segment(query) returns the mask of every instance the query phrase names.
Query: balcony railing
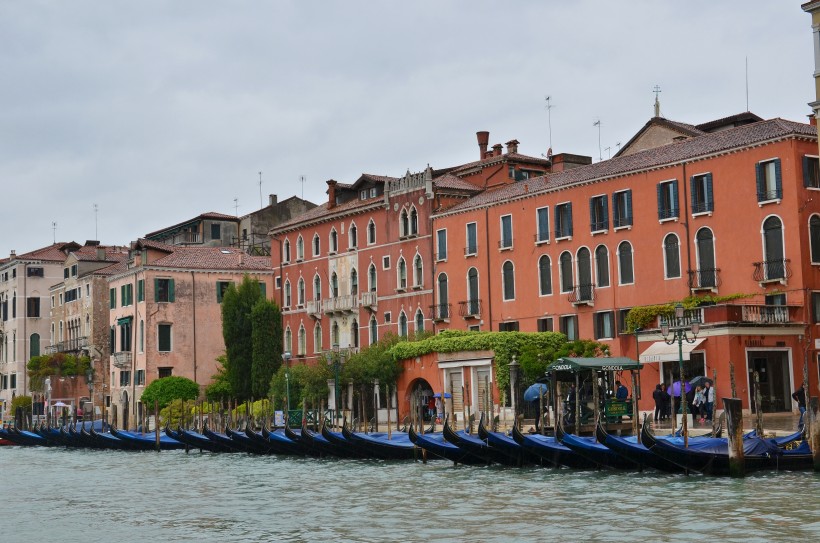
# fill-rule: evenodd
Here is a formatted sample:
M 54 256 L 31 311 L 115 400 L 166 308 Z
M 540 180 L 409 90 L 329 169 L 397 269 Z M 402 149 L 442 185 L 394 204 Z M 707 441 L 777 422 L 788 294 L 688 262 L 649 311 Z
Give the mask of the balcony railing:
M 464 250 L 464 255 L 467 256 L 473 256 L 477 254 L 477 245 L 471 246 L 468 245 Z
M 759 283 L 776 282 L 783 282 L 791 276 L 792 272 L 789 259 L 778 259 L 766 261 L 756 262 L 752 265 L 754 265 L 753 279 Z
M 600 219 L 602 220 L 592 220 L 590 224 L 591 232 L 600 232 L 608 230 L 608 220 Z
M 477 299 L 472 300 L 462 301 L 459 302 L 459 314 L 466 319 L 475 318 L 480 318 L 481 312 L 481 301 Z
M 534 242 L 537 243 L 544 243 L 549 241 L 549 233 L 547 232 L 543 232 L 543 231 L 533 235 Z
M 196 244 L 202 242 L 201 238 L 198 232 L 181 232 L 177 237 L 179 243 L 186 244 Z
M 436 304 L 430 306 L 431 313 L 431 319 L 435 321 L 444 321 L 449 320 L 451 313 L 451 304 L 447 303 L 442 304 Z
M 741 307 L 741 313 L 742 321 L 746 323 L 763 324 L 784 324 L 790 322 L 789 311 L 789 306 L 744 305 Z
M 120 369 L 125 369 L 130 368 L 132 360 L 132 352 L 117 352 L 112 354 L 112 362 L 114 366 Z
M 312 317 L 317 318 L 321 318 L 322 314 L 322 304 L 321 300 L 313 300 L 306 303 L 306 309 L 308 314 Z
M 777 200 L 782 200 L 782 189 L 773 189 L 769 190 L 757 191 L 757 196 L 758 202 L 763 202 Z
M 575 285 L 568 295 L 568 299 L 571 303 L 576 305 L 587 304 L 592 305 L 594 301 L 594 284 L 584 284 L 580 285 Z
M 326 299 L 322 301 L 323 312 L 327 314 L 352 312 L 358 309 L 358 295 L 346 295 L 333 298 Z
M 720 274 L 720 269 L 714 268 L 703 268 L 705 269 L 691 270 L 688 272 L 689 278 L 689 289 L 711 289 L 719 287 L 721 283 Z
M 53 354 L 61 352 L 74 352 L 79 351 L 88 347 L 88 337 L 77 337 L 79 338 L 74 338 L 53 344 L 45 349 L 46 354 Z
M 513 248 L 513 240 L 510 236 L 510 238 L 503 239 L 498 241 L 498 248 L 502 250 L 506 249 L 510 249 Z
M 613 228 L 620 228 L 634 225 L 633 224 L 633 217 L 631 213 L 626 215 L 620 216 L 617 215 L 613 216 Z
M 732 304 L 719 304 L 721 305 L 705 306 L 699 308 L 700 314 L 700 322 L 705 326 L 710 327 L 728 325 L 790 325 L 802 324 L 801 315 L 803 319 L 809 318 L 804 307 L 795 305 Z
M 361 305 L 371 310 L 376 310 L 378 303 L 378 297 L 376 291 L 371 291 L 367 292 L 363 292 L 361 295 Z

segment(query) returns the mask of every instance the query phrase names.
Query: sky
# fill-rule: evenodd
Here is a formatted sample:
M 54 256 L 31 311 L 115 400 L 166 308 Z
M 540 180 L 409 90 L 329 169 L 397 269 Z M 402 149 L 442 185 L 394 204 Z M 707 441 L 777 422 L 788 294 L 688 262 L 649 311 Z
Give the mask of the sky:
M 145 234 L 210 211 L 243 215 L 260 208 L 260 173 L 264 203 L 271 193 L 282 199 L 297 195 L 317 203 L 326 202 L 326 179 L 352 183 L 363 173 L 395 176 L 477 160 L 476 131 L 489 130 L 491 144 L 520 140 L 519 152 L 537 157 L 548 150 L 608 158 L 653 116 L 654 86 L 659 85 L 662 117 L 695 124 L 746 111 L 746 64 L 748 58 L 748 109 L 765 118 L 780 117 L 805 122 L 814 98 L 811 22 L 796 0 L 591 1 L 527 0 L 232 1 L 194 0 L 155 1 L 3 0 L 0 11 L 0 258 L 61 241 L 97 239 L 106 244 L 127 244 Z

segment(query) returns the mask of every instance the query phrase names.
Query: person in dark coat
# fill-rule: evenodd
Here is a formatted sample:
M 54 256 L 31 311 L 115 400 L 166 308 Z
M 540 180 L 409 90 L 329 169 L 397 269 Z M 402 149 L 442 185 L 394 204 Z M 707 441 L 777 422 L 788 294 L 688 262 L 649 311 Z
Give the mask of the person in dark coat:
M 654 420 L 656 423 L 664 417 L 665 411 L 665 401 L 664 396 L 666 396 L 665 392 L 662 388 L 662 384 L 657 384 L 655 389 L 653 392 L 653 399 L 655 403 Z
M 661 420 L 665 420 L 671 418 L 671 397 L 669 393 L 667 385 L 664 383 L 661 388 L 664 405 Z

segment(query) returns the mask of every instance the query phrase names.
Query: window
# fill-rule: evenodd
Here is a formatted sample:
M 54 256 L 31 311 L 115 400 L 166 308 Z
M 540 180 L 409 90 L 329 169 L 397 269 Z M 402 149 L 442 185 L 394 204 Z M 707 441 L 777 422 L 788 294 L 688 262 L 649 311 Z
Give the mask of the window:
M 815 214 L 811 216 L 809 223 L 809 238 L 810 244 L 811 262 L 814 264 L 820 264 L 820 216 Z
M 400 213 L 400 237 L 404 237 L 408 236 L 410 231 L 409 222 L 409 218 L 407 209 L 403 208 Z
M 110 288 L 109 293 L 109 308 L 111 309 L 115 309 L 116 307 L 116 303 L 117 293 L 116 288 Z M 62 304 L 62 300 L 61 301 L 61 306 Z M 61 297 L 62 298 L 62 294 Z
M 786 297 L 785 293 L 781 293 L 777 294 L 766 295 L 764 298 L 766 306 L 786 306 Z
M 27 276 L 30 277 L 44 277 L 44 269 L 41 267 L 30 267 L 28 268 L 27 269 Z
M 595 313 L 594 317 L 595 329 L 595 339 L 610 339 L 615 337 L 614 330 L 614 315 L 612 311 Z
M 322 344 L 323 342 L 321 325 L 317 322 L 314 327 L 314 353 L 319 353 L 323 350 Z
M 503 293 L 503 299 L 506 301 L 515 299 L 515 286 L 514 267 L 512 261 L 505 261 L 502 267 Z
M 816 324 L 820 324 L 820 292 L 811 292 L 812 316 L 812 321 Z
M 285 280 L 283 306 L 288 309 L 291 305 L 292 298 L 291 300 L 291 291 L 291 285 L 289 280 Z
M 321 301 L 321 280 L 320 275 L 316 274 L 313 281 L 313 301 Z
M 173 368 L 169 367 L 159 367 L 158 370 L 158 378 L 160 378 L 171 377 L 173 373 Z
M 415 332 L 424 332 L 424 317 L 423 313 L 420 308 L 416 310 L 415 321 Z
M 376 226 L 372 218 L 369 222 L 367 232 L 367 239 L 368 245 L 376 244 Z
M 276 276 L 275 279 L 275 289 L 281 289 L 282 287 L 282 277 L 280 276 Z
M 500 248 L 505 249 L 512 248 L 513 244 L 512 215 L 505 215 L 500 218 L 501 224 L 501 238 L 499 246 Z
M 282 258 L 283 263 L 288 263 L 291 259 L 291 252 L 290 241 L 286 239 L 283 243 L 282 246 L 283 255 Z
M 401 310 L 398 322 L 398 333 L 400 337 L 407 337 L 408 333 L 408 328 L 407 317 L 403 310 L 402 312 Z
M 559 256 L 559 269 L 561 289 L 561 293 L 572 292 L 574 283 L 573 277 L 572 254 L 566 251 Z
M 542 255 L 539 259 L 538 263 L 539 277 L 539 294 L 543 296 L 552 294 L 551 271 L 551 258 L 547 255 Z
M 30 344 L 29 348 L 30 356 L 33 357 L 40 356 L 40 334 L 35 333 L 30 336 Z
M 222 239 L 221 238 L 221 228 L 219 223 L 212 223 L 211 226 L 211 239 L 216 240 Z
M 170 352 L 172 348 L 172 324 L 158 324 L 158 352 Z
M 312 247 L 312 254 L 315 258 L 316 257 L 320 255 L 320 238 L 318 234 L 314 234 L 313 238 Z
M 350 275 L 350 294 L 354 296 L 358 294 L 358 274 L 356 269 L 352 269 Z
M 764 264 L 764 280 L 786 279 L 786 274 L 784 252 L 783 230 L 781 220 L 775 216 L 770 216 L 763 222 Z
M 693 214 L 707 213 L 713 211 L 712 173 L 693 175 L 690 180 L 690 186 L 692 210 Z
M 477 254 L 477 223 L 473 222 L 466 225 L 466 240 L 465 255 L 468 256 Z
M 40 297 L 27 297 L 27 310 L 26 315 L 30 318 L 40 318 Z
M 679 241 L 677 235 L 669 233 L 665 238 L 663 246 L 664 253 L 665 276 L 667 279 L 672 278 L 679 278 L 681 274 L 680 263 Z
M 511 321 L 509 322 L 503 322 L 499 323 L 499 332 L 515 332 L 519 331 L 519 325 L 518 321 Z
M 337 321 L 334 321 L 331 326 L 331 345 L 335 347 L 340 344 L 340 336 L 339 325 Z
M 445 319 L 449 318 L 448 279 L 446 273 L 441 273 L 438 277 L 438 305 L 434 315 L 440 319 Z
M 64 279 L 68 279 L 69 278 L 69 274 L 70 272 L 69 268 L 64 268 Z
M 447 259 L 447 234 L 446 229 L 441 229 L 436 231 L 437 247 L 437 254 L 436 261 L 443 261 Z
M 370 345 L 375 344 L 378 340 L 378 324 L 375 316 L 371 316 L 369 324 L 369 335 Z
M 555 233 L 556 239 L 571 238 L 573 234 L 572 219 L 572 202 L 565 202 L 567 203 L 558 204 L 555 209 Z
M 354 249 L 358 247 L 358 234 L 356 225 L 353 222 L 350 226 L 348 233 L 349 237 L 349 248 Z
M 421 288 L 423 285 L 423 265 L 421 256 L 417 253 L 414 258 L 413 272 L 414 274 L 413 280 L 413 284 L 414 288 Z
M 619 275 L 620 284 L 630 284 L 634 283 L 634 276 L 632 254 L 632 247 L 630 243 L 626 241 L 620 243 L 618 247 Z
M 712 288 L 716 286 L 717 276 L 717 272 L 715 264 L 715 259 L 714 240 L 712 231 L 708 228 L 700 228 L 696 234 L 696 256 L 698 265 L 696 286 L 699 288 Z
M 371 263 L 368 270 L 368 286 L 370 292 L 377 292 L 377 280 L 376 269 L 375 265 Z
M 569 341 L 573 341 L 578 339 L 578 330 L 577 315 L 568 315 L 560 317 L 560 323 L 559 321 L 560 328 L 560 332 L 566 335 Z
M 387 270 L 390 269 L 391 265 L 390 256 L 383 256 L 382 260 L 383 270 Z
M 138 350 L 140 353 L 144 352 L 144 320 L 140 320 L 138 332 Z
M 467 314 L 471 316 L 478 316 L 480 307 L 479 298 L 478 270 L 475 267 L 469 269 L 468 274 L 468 310 Z
M 599 232 L 608 230 L 609 226 L 608 209 L 608 201 L 606 195 L 601 195 L 590 198 L 590 224 L 592 232 Z
M 127 319 L 121 321 L 119 325 L 120 331 L 120 352 L 131 352 L 131 322 L 130 318 Z
M 111 326 L 109 332 L 109 349 L 110 353 L 116 352 L 116 330 L 114 326 Z M 60 324 L 61 332 L 62 336 L 62 321 Z
M 332 272 L 330 282 L 330 294 L 332 298 L 337 298 L 339 295 L 338 277 L 336 272 Z
M 137 302 L 144 302 L 145 298 L 145 296 L 144 279 L 139 279 L 137 282 Z
M 608 251 L 607 247 L 603 245 L 599 245 L 595 251 L 596 286 L 601 288 L 610 286 L 609 270 Z
M 353 319 L 350 326 L 350 336 L 352 339 L 352 347 L 359 348 L 360 344 L 359 339 L 359 330 L 358 321 L 355 319 Z
M 77 264 L 73 264 L 71 267 L 71 277 L 77 277 L 78 273 L 78 266 Z
M 803 166 L 804 186 L 808 188 L 820 189 L 820 163 L 817 157 L 808 155 L 803 157 Z
M 403 257 L 400 257 L 398 261 L 397 270 L 397 290 L 405 290 L 407 287 L 407 274 L 406 263 Z
M 662 221 L 665 220 L 679 217 L 678 188 L 678 184 L 677 180 L 672 180 L 659 183 L 657 187 L 658 219 Z
M 222 303 L 223 298 L 225 293 L 228 289 L 232 283 L 229 281 L 216 281 L 216 297 L 217 303 Z
M 301 356 L 306 355 L 306 333 L 304 325 L 300 325 L 298 332 L 298 339 L 297 350 L 298 348 L 297 354 Z
M 300 234 L 297 239 L 296 252 L 296 256 L 297 262 L 304 260 L 304 242 L 303 238 Z
M 304 306 L 306 297 L 306 292 L 304 279 L 300 277 L 297 283 L 297 305 L 300 307 Z
M 123 387 L 130 386 L 131 378 L 131 372 L 129 371 L 120 371 L 120 379 L 119 383 L 120 387 Z
M 553 332 L 553 317 L 545 317 L 537 319 L 537 332 Z
M 766 161 L 763 161 L 756 164 L 757 198 L 759 203 L 783 199 L 782 197 L 781 163 L 779 158 Z
M 549 241 L 549 207 L 544 207 L 536 210 L 537 227 L 536 242 L 541 243 Z
M 163 279 L 157 278 L 155 281 L 155 302 L 175 302 L 175 287 L 173 279 Z
M 385 312 L 383 316 L 385 325 L 386 324 L 388 324 L 392 322 L 392 313 L 390 312 Z
M 582 247 L 578 249 L 576 257 L 577 269 L 577 280 L 578 284 L 577 293 L 577 301 L 589 301 L 593 300 L 593 290 L 592 269 L 591 254 L 588 248 Z
M 338 252 L 338 236 L 337 232 L 335 228 L 333 228 L 330 233 L 329 244 L 329 254 L 334 254 Z
M 613 223 L 613 228 L 622 228 L 632 226 L 633 222 L 632 199 L 632 189 L 613 193 L 612 199 Z
M 619 334 L 625 334 L 630 332 L 627 329 L 627 319 L 629 312 L 631 308 L 623 308 L 618 310 L 617 317 L 618 322 L 617 323 L 618 327 L 617 329 Z
M 409 234 L 412 236 L 416 236 L 418 233 L 418 214 L 416 208 L 412 206 L 410 213 L 410 230 Z
M 123 307 L 133 305 L 133 285 L 129 283 L 130 284 L 121 285 L 121 304 Z
M 285 329 L 284 336 L 284 352 L 291 353 L 292 351 L 292 332 L 289 326 Z

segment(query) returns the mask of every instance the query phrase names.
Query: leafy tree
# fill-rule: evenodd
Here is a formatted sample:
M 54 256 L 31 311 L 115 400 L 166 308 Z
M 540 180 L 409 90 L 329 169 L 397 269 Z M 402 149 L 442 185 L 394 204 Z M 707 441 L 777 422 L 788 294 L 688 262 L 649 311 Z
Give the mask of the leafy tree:
M 217 359 L 220 365 L 216 373 L 212 378 L 212 382 L 205 389 L 205 397 L 210 402 L 216 402 L 223 403 L 230 399 L 233 395 L 232 389 L 229 381 L 227 375 L 226 367 L 227 359 L 225 355 L 220 355 Z
M 303 399 L 315 403 L 328 396 L 328 379 L 332 378 L 331 372 L 327 364 L 321 362 L 315 365 L 297 364 L 290 367 L 289 376 L 287 367 L 281 366 L 271 380 L 270 392 L 274 397 L 276 408 L 286 408 L 288 388 L 289 388 L 291 409 L 300 408 Z
M 58 376 L 74 376 L 86 374 L 91 365 L 91 361 L 89 357 L 85 356 L 77 356 L 65 353 L 57 353 L 49 355 L 44 355 L 32 357 L 27 364 L 27 368 L 29 376 L 30 389 L 33 391 L 43 392 L 44 382 L 47 377 Z
M 161 409 L 166 407 L 174 400 L 195 400 L 199 395 L 199 387 L 196 382 L 184 377 L 176 376 L 172 376 L 155 380 L 144 389 L 140 401 L 148 406 L 150 410 L 153 406 L 155 401 L 157 401 Z
M 251 314 L 254 306 L 262 296 L 258 283 L 246 274 L 239 286 L 230 285 L 223 294 L 222 305 L 222 322 L 223 336 L 226 347 L 227 366 L 227 377 L 235 397 L 239 400 L 245 400 L 251 398 L 253 391 L 252 382 L 253 346 L 252 335 L 253 323 Z
M 391 348 L 403 339 L 394 334 L 388 333 L 376 343 L 364 348 L 359 352 L 351 355 L 342 368 L 341 378 L 343 382 L 352 382 L 357 386 L 373 384 L 377 379 L 381 385 L 389 384 L 394 385 L 403 369 L 401 363 L 392 356 Z
M 282 364 L 282 328 L 281 313 L 277 304 L 261 296 L 251 310 L 251 319 L 252 325 L 251 336 L 252 342 L 251 391 L 254 398 L 263 398 L 267 397 L 272 377 Z
M 11 403 L 11 413 L 15 415 L 17 408 L 22 408 L 25 414 L 30 414 L 32 409 L 32 396 L 16 396 Z

